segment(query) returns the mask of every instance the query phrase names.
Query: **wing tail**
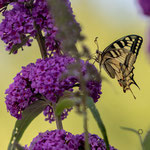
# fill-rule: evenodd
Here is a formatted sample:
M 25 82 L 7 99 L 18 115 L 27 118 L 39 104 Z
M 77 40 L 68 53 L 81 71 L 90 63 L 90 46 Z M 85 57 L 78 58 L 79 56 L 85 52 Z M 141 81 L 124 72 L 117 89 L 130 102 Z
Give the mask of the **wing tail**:
M 135 100 L 136 98 L 132 90 L 131 89 L 130 87 L 129 89 L 131 92 L 134 98 Z

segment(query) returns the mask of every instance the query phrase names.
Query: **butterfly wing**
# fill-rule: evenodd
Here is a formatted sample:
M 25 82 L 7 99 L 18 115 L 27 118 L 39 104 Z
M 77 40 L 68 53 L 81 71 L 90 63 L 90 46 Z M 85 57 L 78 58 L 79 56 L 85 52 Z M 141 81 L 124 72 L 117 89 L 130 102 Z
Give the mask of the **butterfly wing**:
M 111 78 L 117 78 L 118 81 L 120 85 L 121 86 L 123 87 L 123 91 L 126 92 L 127 89 L 131 90 L 130 87 L 131 84 L 136 84 L 134 85 L 138 86 L 134 80 L 134 73 L 133 75 L 134 66 L 133 66 L 135 62 L 139 52 L 139 50 L 143 41 L 142 37 L 141 37 L 137 35 L 128 35 L 117 40 L 104 49 L 103 53 L 102 54 L 102 60 L 100 63 L 100 67 L 102 64 L 104 68 L 108 74 Z
M 142 37 L 137 35 L 127 35 L 129 36 L 125 36 L 115 41 L 104 49 L 103 53 L 105 56 L 105 52 L 106 54 L 109 50 L 110 51 L 115 48 L 116 49 L 121 49 L 119 48 L 126 49 L 128 51 L 133 51 L 131 52 L 136 53 L 137 56 L 139 51 L 139 50 L 143 41 Z

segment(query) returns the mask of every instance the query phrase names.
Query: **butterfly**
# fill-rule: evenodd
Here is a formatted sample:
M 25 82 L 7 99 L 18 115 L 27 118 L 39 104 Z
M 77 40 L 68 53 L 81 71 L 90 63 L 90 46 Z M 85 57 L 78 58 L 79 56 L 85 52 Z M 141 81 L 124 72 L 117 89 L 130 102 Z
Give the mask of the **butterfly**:
M 124 94 L 127 90 L 130 90 L 135 99 L 137 99 L 136 98 L 131 89 L 130 86 L 132 84 L 136 85 L 139 89 L 139 87 L 135 81 L 134 79 L 134 75 L 133 70 L 136 68 L 133 66 L 136 61 L 139 51 L 143 41 L 143 39 L 141 36 L 135 35 L 127 35 L 115 41 L 104 49 L 102 53 L 99 49 L 99 48 L 97 40 L 98 37 L 96 37 L 94 42 L 96 43 L 97 47 L 95 61 L 99 63 L 100 69 L 101 70 L 102 65 L 103 67 L 109 76 L 114 79 L 115 78 L 117 79 L 120 85 L 123 89 Z

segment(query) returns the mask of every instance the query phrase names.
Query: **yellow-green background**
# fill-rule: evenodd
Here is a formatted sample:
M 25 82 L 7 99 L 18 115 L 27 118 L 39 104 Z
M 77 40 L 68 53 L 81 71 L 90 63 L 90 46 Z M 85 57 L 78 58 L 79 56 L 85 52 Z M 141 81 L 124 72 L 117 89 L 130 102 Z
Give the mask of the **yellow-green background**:
M 106 76 L 110 82 L 102 82 L 102 91 L 103 93 L 99 101 L 96 105 L 101 115 L 106 127 L 110 143 L 112 145 L 121 150 L 140 150 L 140 145 L 138 137 L 133 133 L 126 131 L 120 129 L 120 126 L 130 127 L 136 129 L 143 129 L 144 133 L 142 135 L 143 137 L 149 128 L 150 130 L 150 92 L 149 88 L 150 84 L 150 67 L 148 54 L 146 52 L 146 48 L 148 32 L 148 18 L 144 17 L 140 12 L 140 10 L 135 0 L 72 0 L 72 6 L 77 20 L 80 22 L 83 29 L 83 33 L 87 36 L 85 43 L 89 46 L 91 53 L 95 52 L 96 47 L 93 41 L 97 35 L 99 38 L 100 49 L 104 49 L 108 44 L 121 37 L 130 34 L 136 34 L 140 35 L 144 38 L 144 42 L 140 51 L 135 67 L 135 79 L 140 87 L 140 90 L 134 86 L 132 86 L 133 91 L 137 98 L 135 101 L 129 90 L 125 95 L 123 92 L 117 81 L 110 79 L 103 69 L 102 71 L 104 76 Z M 6 150 L 16 119 L 10 116 L 6 109 L 5 102 L 5 89 L 8 88 L 9 84 L 13 82 L 13 77 L 21 70 L 21 66 L 24 66 L 31 62 L 35 62 L 36 59 L 40 57 L 39 49 L 36 42 L 34 43 L 32 47 L 25 47 L 23 52 L 21 51 L 16 55 L 10 55 L 5 51 L 3 42 L 0 42 L 0 150 Z M 51 130 L 56 128 L 55 123 L 50 124 L 44 121 L 44 116 L 42 114 L 36 118 L 26 131 L 21 140 L 21 145 L 29 144 L 32 140 L 39 132 L 43 132 L 47 130 Z M 83 131 L 82 117 L 76 114 L 73 110 L 68 117 L 68 118 L 63 121 L 64 129 L 75 134 L 84 132 Z M 88 121 L 89 131 L 102 137 L 97 125 L 89 112 Z

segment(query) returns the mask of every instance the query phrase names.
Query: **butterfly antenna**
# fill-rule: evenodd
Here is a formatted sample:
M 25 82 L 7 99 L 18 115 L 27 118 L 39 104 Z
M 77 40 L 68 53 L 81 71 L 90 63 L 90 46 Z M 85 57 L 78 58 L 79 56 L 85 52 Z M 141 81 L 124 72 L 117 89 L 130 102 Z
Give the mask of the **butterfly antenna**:
M 97 42 L 98 37 L 96 37 L 94 41 L 95 45 L 96 43 L 97 48 L 98 52 L 99 50 L 98 40 Z
M 130 87 L 129 89 L 131 92 L 134 98 L 135 100 L 136 98 L 134 94 L 131 89 Z

